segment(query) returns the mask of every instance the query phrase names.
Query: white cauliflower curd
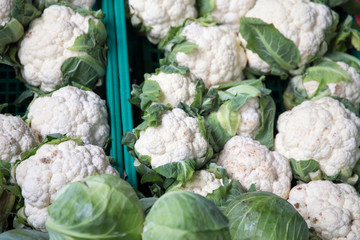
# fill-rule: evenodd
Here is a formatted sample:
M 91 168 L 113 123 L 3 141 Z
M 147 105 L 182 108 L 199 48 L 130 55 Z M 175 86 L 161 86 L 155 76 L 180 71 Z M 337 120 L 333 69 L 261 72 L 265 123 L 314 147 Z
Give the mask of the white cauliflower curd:
M 15 163 L 16 159 L 20 159 L 20 154 L 35 147 L 39 144 L 37 136 L 33 133 L 29 126 L 20 118 L 18 117 L 0 114 L 0 160 L 2 160 L 11 163 Z
M 200 4 L 206 4 L 206 2 L 215 2 L 214 7 L 209 14 L 210 14 L 215 21 L 222 24 L 226 25 L 230 25 L 235 32 L 239 31 L 240 18 L 246 15 L 246 14 L 255 4 L 257 0 L 218 0 L 214 1 L 210 0 L 199 0 Z
M 197 11 L 195 7 L 195 0 L 175 0 L 171 1 L 155 0 L 129 0 L 130 13 L 140 19 L 142 25 L 151 29 L 148 33 L 149 38 L 152 42 L 157 43 L 167 35 L 168 31 L 171 27 L 181 26 L 187 18 L 197 18 Z
M 158 103 L 165 104 L 163 105 L 169 104 L 173 107 L 177 107 L 180 102 L 184 103 L 188 105 L 191 105 L 195 98 L 196 90 L 195 84 L 189 76 L 177 73 L 173 73 L 169 74 L 169 73 L 160 72 L 159 74 L 153 74 L 147 79 L 155 81 L 159 84 L 161 91 Z
M 0 26 L 4 26 L 10 21 L 11 17 L 11 13 L 13 6 L 13 1 L 15 0 L 0 0 Z
M 321 170 L 328 176 L 334 176 L 342 171 L 352 170 L 360 156 L 360 152 L 359 148 L 360 144 L 360 119 L 355 116 L 355 114 L 346 109 L 343 104 L 330 97 L 326 97 L 316 101 L 305 101 L 291 110 L 280 115 L 277 123 L 278 133 L 275 140 L 275 150 L 282 154 L 288 158 L 293 158 L 298 161 L 311 159 L 319 162 Z
M 49 134 L 58 133 L 65 134 L 71 137 L 80 137 L 84 143 L 97 145 L 103 147 L 106 143 L 109 137 L 110 132 L 110 128 L 108 124 L 108 116 L 105 101 L 93 92 L 81 90 L 75 87 L 68 86 L 53 92 L 51 96 L 44 96 L 35 99 L 29 107 L 27 117 L 31 127 L 34 131 L 44 137 Z
M 305 220 L 309 228 L 311 227 L 315 229 L 316 233 L 324 240 L 356 240 L 360 239 L 360 197 L 353 186 L 346 184 L 336 184 L 330 181 L 312 181 L 306 184 L 300 184 L 291 189 L 289 196 L 289 201 L 302 216 Z
M 325 32 L 332 24 L 332 15 L 330 9 L 326 6 L 322 4 L 314 3 L 309 0 L 289 0 L 285 1 L 281 0 L 257 0 L 255 6 L 246 13 L 245 17 L 251 18 L 257 18 L 269 24 L 273 24 L 276 29 L 286 38 L 294 42 L 300 53 L 301 59 L 300 66 L 304 65 L 310 56 L 315 56 L 319 49 L 325 38 Z M 266 73 L 271 71 L 271 67 L 255 53 L 246 48 L 249 66 L 252 68 L 260 71 Z M 243 46 L 247 45 L 246 41 L 243 38 Z
M 247 63 L 247 58 L 238 35 L 232 31 L 230 27 L 226 26 L 214 26 L 206 27 L 197 22 L 192 22 L 184 27 L 180 35 L 185 37 L 186 41 L 197 44 L 198 47 L 190 53 L 178 52 L 176 55 L 176 61 L 178 65 L 188 67 L 191 75 L 195 79 L 199 78 L 203 80 L 206 88 L 210 88 L 212 86 L 233 81 L 242 80 L 243 78 L 243 70 Z
M 71 140 L 56 144 L 46 144 L 40 147 L 35 154 L 22 162 L 16 167 L 16 181 L 22 189 L 22 195 L 24 199 L 25 207 L 25 214 L 29 223 L 35 228 L 45 232 L 45 224 L 48 214 L 47 209 L 55 199 L 58 191 L 66 185 L 72 182 L 79 181 L 87 177 L 97 174 L 105 174 L 120 175 L 110 164 L 103 149 L 94 145 L 84 145 Z
M 151 167 L 155 168 L 169 163 L 178 162 L 188 159 L 199 159 L 205 155 L 208 147 L 208 143 L 201 134 L 198 120 L 189 116 L 182 110 L 178 108 L 176 108 L 171 111 L 166 111 L 161 118 L 161 124 L 155 127 L 149 127 L 145 130 L 140 132 L 140 136 L 135 144 L 135 148 L 139 155 L 148 155 L 151 159 Z
M 212 192 L 222 186 L 223 186 L 223 182 L 222 179 L 220 179 L 216 178 L 214 173 L 209 172 L 205 170 L 199 170 L 201 171 L 196 171 L 191 179 L 182 187 L 178 190 L 184 190 L 199 194 L 205 197 Z
M 29 28 L 20 44 L 18 54 L 21 64 L 24 66 L 21 72 L 24 80 L 32 86 L 38 87 L 41 91 L 49 92 L 54 90 L 63 83 L 64 79 L 61 69 L 62 64 L 71 57 L 82 56 L 86 55 L 86 52 L 75 51 L 67 49 L 74 45 L 76 38 L 84 34 L 88 33 L 89 24 L 89 20 L 99 21 L 92 16 L 83 16 L 68 7 L 57 5 L 53 5 L 45 9 L 41 17 L 31 22 Z
M 240 124 L 236 132 L 239 136 L 249 137 L 254 138 L 258 132 L 261 126 L 261 110 L 259 105 L 259 101 L 258 97 L 254 97 L 256 98 L 252 98 L 248 99 L 244 106 L 242 106 L 239 110 L 241 118 Z
M 255 184 L 256 189 L 260 191 L 267 191 L 276 194 L 285 199 L 288 198 L 292 176 L 289 160 L 277 152 L 272 152 L 258 142 L 250 138 L 235 136 L 226 143 L 223 150 L 220 153 L 217 163 L 220 166 L 226 168 L 229 178 L 240 182 L 246 189 L 250 188 L 252 184 Z

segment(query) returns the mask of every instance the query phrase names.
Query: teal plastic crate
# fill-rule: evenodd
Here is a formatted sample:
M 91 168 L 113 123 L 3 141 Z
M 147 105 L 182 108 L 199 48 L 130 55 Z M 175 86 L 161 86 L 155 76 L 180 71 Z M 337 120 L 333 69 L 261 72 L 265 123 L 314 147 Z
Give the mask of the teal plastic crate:
M 124 160 L 123 149 L 121 143 L 121 137 L 123 133 L 121 121 L 122 121 L 122 117 L 120 105 L 120 96 L 119 71 L 117 44 L 116 39 L 117 35 L 115 20 L 115 15 L 118 14 L 122 15 L 124 11 L 118 10 L 122 8 L 115 8 L 113 0 L 98 0 L 95 8 L 101 8 L 106 17 L 102 20 L 106 26 L 108 36 L 107 41 L 108 49 L 108 63 L 107 68 L 106 83 L 104 87 L 95 90 L 102 98 L 106 98 L 108 107 L 111 131 L 112 146 L 111 144 L 110 154 L 116 161 L 113 165 L 119 172 L 122 177 L 124 177 Z M 0 65 L 0 103 L 7 103 L 10 105 L 3 111 L 15 115 L 24 115 L 27 106 L 15 107 L 14 102 L 17 98 L 26 88 L 24 84 L 19 80 L 15 78 L 15 74 L 12 68 L 4 65 Z M 122 32 L 121 27 L 117 32 Z

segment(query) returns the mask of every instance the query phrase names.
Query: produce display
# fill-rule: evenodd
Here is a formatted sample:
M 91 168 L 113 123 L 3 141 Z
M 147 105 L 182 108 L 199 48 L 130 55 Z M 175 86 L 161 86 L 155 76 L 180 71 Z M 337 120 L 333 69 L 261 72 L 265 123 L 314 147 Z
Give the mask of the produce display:
M 133 168 L 137 171 L 139 187 L 135 188 L 126 182 L 128 169 L 115 168 L 124 159 L 113 159 L 111 149 L 123 147 L 112 143 L 110 136 L 113 108 L 106 105 L 102 92 L 104 88 L 116 87 L 105 84 L 106 68 L 118 75 L 106 53 L 118 52 L 117 45 L 108 48 L 106 26 L 111 23 L 100 10 L 92 10 L 95 0 L 23 0 L 0 0 L 0 64 L 13 68 L 17 78 L 28 88 L 15 102 L 28 106 L 24 116 L 14 116 L 8 113 L 0 114 L 0 239 L 71 239 L 218 240 L 245 239 L 268 240 L 359 240 L 360 235 L 360 60 L 355 56 L 360 49 L 360 27 L 354 17 L 360 13 L 360 1 L 352 0 L 142 0 L 127 0 L 125 9 L 131 34 L 137 34 L 162 56 L 157 60 L 158 67 L 132 83 L 131 98 L 127 100 L 141 120 L 134 119 L 135 126 L 131 132 L 123 132 L 122 143 L 133 158 Z M 272 81 L 284 86 L 282 97 L 273 90 Z M 126 122 L 120 123 L 115 128 L 122 129 Z M 130 74 L 138 69 L 130 67 Z M 0 109 L 6 109 L 7 102 Z

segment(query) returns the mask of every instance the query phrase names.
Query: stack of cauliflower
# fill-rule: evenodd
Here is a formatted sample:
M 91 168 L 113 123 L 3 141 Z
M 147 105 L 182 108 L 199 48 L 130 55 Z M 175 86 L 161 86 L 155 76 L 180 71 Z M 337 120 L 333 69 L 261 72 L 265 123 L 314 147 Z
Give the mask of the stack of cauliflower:
M 360 123 L 359 113 L 360 93 L 360 61 L 345 52 L 351 46 L 346 46 L 340 36 L 343 28 L 351 29 L 351 18 L 338 25 L 338 16 L 330 7 L 337 7 L 340 3 L 319 4 L 309 0 L 288 0 L 196 1 L 178 0 L 171 4 L 166 1 L 146 1 L 128 0 L 133 24 L 166 54 L 160 62 L 160 68 L 153 73 L 145 75 L 145 81 L 140 85 L 134 85 L 131 102 L 143 111 L 143 122 L 123 139 L 129 151 L 135 158 L 135 167 L 142 176 L 141 183 L 148 183 L 154 195 L 181 189 L 208 196 L 236 181 L 246 190 L 268 191 L 274 193 L 290 202 L 321 239 L 360 239 L 360 197 L 359 193 Z M 277 120 L 277 133 L 274 139 L 273 129 L 274 115 L 266 116 L 275 109 L 262 100 L 267 94 L 263 93 L 256 95 L 250 81 L 263 74 L 271 75 L 269 82 L 291 79 L 283 97 L 285 107 L 289 110 L 281 113 Z M 355 49 L 358 45 L 355 34 L 352 39 Z M 266 133 L 271 137 L 264 141 Z M 266 89 L 264 84 L 257 89 Z
M 95 82 L 99 82 L 105 73 L 106 57 L 106 32 L 105 27 L 101 20 L 103 16 L 101 11 L 91 11 L 94 0 L 81 1 L 76 0 L 71 3 L 63 1 L 47 1 L 45 10 L 39 7 L 39 14 L 27 24 L 22 25 L 26 32 L 17 44 L 19 62 L 13 65 L 20 66 L 21 79 L 35 94 L 34 99 L 30 104 L 24 117 L 12 116 L 8 114 L 0 114 L 0 157 L 1 173 L 0 189 L 1 207 L 0 228 L 1 232 L 7 228 L 6 218 L 10 212 L 3 212 L 4 207 L 17 212 L 15 224 L 24 224 L 37 230 L 46 231 L 45 224 L 48 214 L 48 208 L 55 200 L 60 189 L 72 182 L 80 181 L 89 176 L 100 174 L 111 174 L 119 177 L 117 170 L 111 166 L 110 157 L 106 156 L 105 150 L 109 142 L 110 130 L 108 122 L 108 114 L 105 101 L 88 87 L 95 87 Z M 19 1 L 7 0 L 0 0 L 0 30 L 12 28 L 12 19 L 18 17 Z M 1 196 L 12 196 L 21 197 L 17 191 L 17 184 L 20 188 L 24 206 L 20 200 L 17 204 Z M 7 47 L 16 46 L 14 42 L 7 44 L 2 52 L 1 59 L 6 61 Z M 10 166 L 12 174 L 10 182 L 5 171 L 10 172 Z M 1 36 L 5 31 L 0 31 L 0 40 L 10 36 Z M 11 65 L 11 61 L 0 62 Z M 24 14 L 30 13 L 24 10 Z M 4 195 L 4 191 L 9 193 Z

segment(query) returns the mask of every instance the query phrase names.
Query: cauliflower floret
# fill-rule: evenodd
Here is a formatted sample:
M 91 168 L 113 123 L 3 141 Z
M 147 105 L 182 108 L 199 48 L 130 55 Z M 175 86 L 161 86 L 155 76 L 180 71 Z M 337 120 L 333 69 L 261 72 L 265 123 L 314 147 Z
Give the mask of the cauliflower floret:
M 70 0 L 68 1 L 77 6 L 83 7 L 87 7 L 90 8 L 95 4 L 96 0 Z
M 10 21 L 12 8 L 13 8 L 13 1 L 15 0 L 0 0 L 0 26 L 4 26 Z
M 321 170 L 328 176 L 333 176 L 337 174 L 342 170 L 353 169 L 360 156 L 360 152 L 359 148 L 360 144 L 360 119 L 355 116 L 355 114 L 346 109 L 343 104 L 334 99 L 329 97 L 325 97 L 315 101 L 305 101 L 291 110 L 280 115 L 277 123 L 278 133 L 275 140 L 275 150 L 287 157 L 300 161 L 313 159 L 319 162 Z
M 66 185 L 72 182 L 79 181 L 89 176 L 97 174 L 106 174 L 119 175 L 119 173 L 112 167 L 107 159 L 103 149 L 94 145 L 83 145 L 71 140 L 68 140 L 57 145 L 49 144 L 45 144 L 37 150 L 36 154 L 20 163 L 16 168 L 16 180 L 21 188 L 25 203 L 25 213 L 29 222 L 36 228 L 45 231 L 45 222 L 48 216 L 47 209 L 55 199 L 58 191 Z
M 239 111 L 241 116 L 241 120 L 239 128 L 237 130 L 237 135 L 254 138 L 258 132 L 260 128 L 261 116 L 261 112 L 259 104 L 259 100 L 256 96 L 255 98 L 248 99 L 245 105 L 240 108 Z
M 239 30 L 240 18 L 244 16 L 255 4 L 257 0 L 216 0 L 215 9 L 211 12 L 211 16 L 216 20 L 216 22 L 227 25 L 230 25 L 234 31 L 238 32 Z
M 336 62 L 343 70 L 347 71 L 352 80 L 353 81 L 347 82 L 342 81 L 339 83 L 327 83 L 330 92 L 330 96 L 333 96 L 347 99 L 351 102 L 358 108 L 360 103 L 360 76 L 356 69 L 343 62 Z M 308 97 L 311 97 L 316 91 L 320 83 L 316 81 L 308 81 L 303 84 L 306 91 Z
M 247 60 L 244 50 L 241 45 L 241 41 L 237 34 L 232 31 L 230 27 L 226 26 L 203 27 L 199 22 L 193 22 L 186 26 L 185 26 L 181 33 L 181 36 L 185 36 L 187 41 L 197 44 L 199 46 L 195 50 L 188 54 L 179 51 L 176 55 L 176 60 L 179 65 L 188 67 L 193 78 L 196 79 L 201 78 L 204 82 L 206 88 L 220 84 L 243 79 L 243 70 L 246 66 Z
M 36 19 L 30 23 L 29 29 L 20 44 L 18 55 L 21 63 L 24 67 L 21 72 L 23 77 L 26 82 L 33 86 L 39 87 L 43 91 L 49 92 L 55 90 L 63 81 L 63 76 L 60 68 L 66 59 L 73 57 L 86 55 L 86 52 L 72 51 L 67 48 L 74 46 L 75 39 L 81 35 L 88 33 L 89 18 L 95 22 L 99 21 L 91 16 L 82 16 L 81 14 L 74 12 L 71 8 L 57 5 L 53 5 L 45 9 L 41 17 Z
M 315 56 L 325 38 L 325 30 L 331 26 L 332 22 L 332 15 L 329 8 L 322 4 L 314 3 L 308 0 L 289 0 L 285 1 L 279 0 L 257 0 L 255 6 L 247 12 L 246 17 L 258 18 L 267 23 L 272 24 L 287 38 L 293 41 L 300 53 L 301 57 L 301 61 L 300 66 L 304 65 L 310 56 Z M 272 68 L 256 54 L 247 49 L 246 50 L 248 58 L 249 66 L 262 72 L 269 72 Z M 246 41 L 242 38 L 244 46 L 246 46 Z
M 255 184 L 256 189 L 262 191 L 267 191 L 276 194 L 285 199 L 288 198 L 292 176 L 290 165 L 288 159 L 276 152 L 272 152 L 258 142 L 250 138 L 235 136 L 226 143 L 223 150 L 220 153 L 217 164 L 226 168 L 230 179 L 234 179 L 240 182 L 246 189 L 250 188 L 252 184 Z
M 220 187 L 224 185 L 222 179 L 219 179 L 214 176 L 216 175 L 205 170 L 199 170 L 201 171 L 196 171 L 190 181 L 185 184 L 184 186 L 180 188 L 180 190 L 184 190 L 199 194 L 205 197 L 209 194 Z
M 110 128 L 108 124 L 108 115 L 105 102 L 97 95 L 94 92 L 81 90 L 75 87 L 68 86 L 55 91 L 51 96 L 47 96 L 36 98 L 29 107 L 28 118 L 32 129 L 43 137 L 49 134 L 58 133 L 65 134 L 71 137 L 80 137 L 87 144 L 93 144 L 103 147 L 106 143 L 109 137 Z
M 39 144 L 37 136 L 33 133 L 29 126 L 19 117 L 11 116 L 0 114 L 0 159 L 7 162 L 13 163 L 20 158 L 20 154 L 35 147 Z
M 188 159 L 197 159 L 203 157 L 206 153 L 208 145 L 206 140 L 203 137 L 200 132 L 198 120 L 189 116 L 181 109 L 176 108 L 171 111 L 166 111 L 161 118 L 161 125 L 154 127 L 149 127 L 140 133 L 140 137 L 135 144 L 136 151 L 141 155 L 146 155 L 151 157 L 151 166 L 154 168 L 173 162 L 179 162 Z
M 356 191 L 351 185 L 345 184 L 335 184 L 330 181 L 313 181 L 306 184 L 296 185 L 290 192 L 288 201 L 293 205 L 306 221 L 309 227 L 313 227 L 318 235 L 324 240 L 356 240 L 360 239 L 360 197 Z
M 129 0 L 130 12 L 131 14 L 136 16 L 141 19 L 144 26 L 151 27 L 151 30 L 149 34 L 152 39 L 159 41 L 167 35 L 168 31 L 172 27 L 181 26 L 187 18 L 197 18 L 197 11 L 195 7 L 195 0 L 175 0 L 171 1 L 155 0 Z
M 195 84 L 190 77 L 176 73 L 169 74 L 167 73 L 161 72 L 158 74 L 151 75 L 148 80 L 152 80 L 157 82 L 161 90 L 161 94 L 160 96 L 159 103 L 164 104 L 164 105 L 169 104 L 174 107 L 177 107 L 180 102 L 182 102 L 190 106 L 194 100 L 196 92 Z

